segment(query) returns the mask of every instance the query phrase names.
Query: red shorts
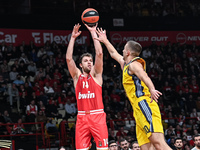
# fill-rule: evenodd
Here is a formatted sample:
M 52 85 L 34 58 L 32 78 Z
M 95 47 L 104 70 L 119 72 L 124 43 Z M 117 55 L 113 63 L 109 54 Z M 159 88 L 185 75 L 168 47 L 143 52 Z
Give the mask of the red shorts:
M 84 150 L 88 150 L 91 145 L 91 139 L 93 135 L 94 140 L 96 143 L 97 150 L 98 149 L 108 149 L 108 131 L 106 121 L 106 114 L 102 111 L 104 110 L 93 110 L 91 111 L 79 111 L 77 116 L 76 129 L 76 136 L 75 134 L 76 140 L 75 138 L 76 144 L 76 150 L 80 150 L 78 149 Z

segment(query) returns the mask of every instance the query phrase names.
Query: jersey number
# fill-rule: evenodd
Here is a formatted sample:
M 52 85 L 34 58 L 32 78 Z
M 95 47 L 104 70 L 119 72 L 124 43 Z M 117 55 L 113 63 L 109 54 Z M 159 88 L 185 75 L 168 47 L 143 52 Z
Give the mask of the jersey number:
M 89 85 L 87 81 L 85 83 L 83 80 L 83 88 L 89 88 Z

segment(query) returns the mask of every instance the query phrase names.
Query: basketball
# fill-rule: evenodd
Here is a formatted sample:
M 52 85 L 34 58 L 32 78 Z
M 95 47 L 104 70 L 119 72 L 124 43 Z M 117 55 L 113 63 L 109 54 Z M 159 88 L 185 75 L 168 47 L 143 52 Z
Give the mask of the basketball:
M 83 23 L 88 25 L 89 26 L 95 26 L 96 24 L 99 20 L 99 15 L 97 11 L 98 10 L 96 10 L 92 8 L 88 8 L 84 10 L 81 16 L 81 19 Z

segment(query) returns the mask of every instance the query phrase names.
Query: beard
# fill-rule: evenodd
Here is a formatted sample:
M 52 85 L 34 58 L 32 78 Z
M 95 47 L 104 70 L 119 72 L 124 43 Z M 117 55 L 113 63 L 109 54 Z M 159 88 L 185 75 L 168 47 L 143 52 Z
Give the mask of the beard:
M 128 150 L 128 147 L 126 146 L 122 149 L 127 150 Z
M 82 68 L 82 71 L 87 73 L 88 74 L 89 74 L 91 70 L 87 68 Z

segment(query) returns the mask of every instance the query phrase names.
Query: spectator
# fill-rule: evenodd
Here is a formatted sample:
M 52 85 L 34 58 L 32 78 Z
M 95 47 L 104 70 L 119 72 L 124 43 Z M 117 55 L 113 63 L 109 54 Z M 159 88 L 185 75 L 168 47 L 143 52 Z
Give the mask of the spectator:
M 35 63 L 37 63 L 38 59 L 37 54 L 35 49 L 32 49 L 30 53 L 30 60 L 31 60 Z
M 149 48 L 147 48 L 143 50 L 142 53 L 142 57 L 148 61 L 149 58 L 151 58 L 151 54 L 152 56 L 151 51 Z
M 190 150 L 196 150 L 200 149 L 200 135 L 195 135 L 194 138 L 195 147 Z
M 108 140 L 111 141 L 112 140 L 116 141 L 116 138 L 114 130 L 113 131 L 110 127 L 108 131 L 109 131 L 109 133 Z
M 50 74 L 46 74 L 46 77 L 44 79 L 44 85 L 46 82 L 51 83 L 52 83 L 52 78 L 51 80 Z
M 181 126 L 178 124 L 177 123 L 175 130 L 175 136 L 176 134 L 177 138 L 181 138 L 182 136 L 182 132 L 183 134 Z
M 130 144 L 127 140 L 123 138 L 123 139 L 120 140 L 120 146 L 121 150 L 132 150 L 129 148 L 129 144 Z
M 110 140 L 108 143 L 108 150 L 118 150 L 118 146 L 115 140 Z
M 8 110 L 5 110 L 3 114 L 3 116 L 5 120 L 6 124 L 8 121 L 9 123 L 13 123 L 13 122 L 9 115 Z
M 41 58 L 42 57 L 45 55 L 46 55 L 46 50 L 44 48 L 40 48 L 37 54 L 37 56 L 40 60 Z
M 58 100 L 59 109 L 63 109 L 65 104 L 67 100 L 66 98 L 66 94 L 65 90 L 62 90 L 62 92 L 60 95 L 59 93 Z
M 58 69 L 59 68 L 56 68 L 54 74 L 53 75 L 55 79 L 60 80 L 62 76 Z
M 190 113 L 192 112 L 195 107 L 196 109 L 196 103 L 194 99 L 192 93 L 191 95 L 190 93 L 189 98 L 186 102 L 187 111 Z
M 20 134 L 27 133 L 27 131 L 25 129 L 24 125 L 22 124 L 22 120 L 20 117 L 17 122 L 13 127 L 12 135 L 13 134 Z
M 74 93 L 72 91 L 68 91 L 66 98 L 66 99 L 70 99 L 71 103 L 76 103 L 76 99 Z
M 6 71 L 4 72 L 9 72 L 10 70 L 9 66 L 8 65 L 8 61 L 4 59 L 3 62 L 2 64 L 1 62 L 0 69 Z
M 123 118 L 122 120 L 121 113 L 119 111 L 116 116 L 117 121 L 116 122 L 117 127 L 118 129 L 125 126 L 125 122 Z
M 42 94 L 40 93 L 44 91 L 44 90 L 41 86 L 40 87 L 38 82 L 35 82 L 35 84 L 33 88 L 33 89 L 35 92 L 36 96 L 40 96 Z
M 39 101 L 38 105 L 38 109 L 40 112 L 41 110 L 44 115 L 46 114 L 46 108 L 44 104 L 43 105 L 43 101 Z
M 190 146 L 187 144 L 185 145 L 184 146 L 184 150 L 191 150 Z
M 128 130 L 127 136 L 131 136 L 134 140 L 136 140 L 136 136 L 135 127 L 133 126 L 131 126 L 130 130 Z
M 19 61 L 19 66 L 17 70 L 20 75 L 24 77 L 26 77 L 28 75 L 27 71 L 28 73 L 27 67 L 23 61 L 21 61 L 20 63 Z
M 48 133 L 57 133 L 58 131 L 58 129 L 55 124 L 52 123 L 52 118 L 48 118 L 48 122 L 46 124 L 46 129 Z
M 57 94 L 57 96 L 61 94 L 61 86 L 57 84 L 59 83 L 55 82 L 53 84 L 53 89 L 56 96 Z
M 36 72 L 37 72 L 37 69 L 35 63 L 32 61 L 30 61 L 30 63 L 27 68 L 29 72 L 29 75 L 33 77 L 34 77 Z
M 12 83 L 11 86 L 8 87 L 8 91 L 9 99 L 10 106 L 12 109 L 13 105 L 13 101 L 17 101 L 18 103 L 19 99 L 19 94 L 18 90 L 16 86 L 16 84 Z
M 41 90 L 39 94 L 40 94 L 38 97 L 38 101 L 42 101 L 45 106 L 47 106 L 48 96 L 44 94 L 43 90 L 42 92 Z
M 27 105 L 26 110 L 27 118 L 29 122 L 35 122 L 35 119 L 37 115 L 38 109 L 37 105 L 35 105 L 35 101 L 33 100 L 32 99 L 29 105 Z
M 20 59 L 19 57 L 18 63 L 23 62 L 26 66 L 30 63 L 25 53 L 22 53 Z
M 49 84 L 50 83 L 46 82 L 44 88 L 44 93 L 48 95 L 55 93 L 54 92 L 53 88 L 49 86 Z
M 137 141 L 133 141 L 135 142 L 132 142 L 131 146 L 132 144 L 132 150 L 140 150 L 140 147 Z
M 47 118 L 42 110 L 39 110 L 38 114 L 36 118 L 36 121 L 39 122 L 44 122 L 42 123 L 46 124 Z
M 196 108 L 193 108 L 191 114 L 190 112 L 190 116 L 191 118 L 196 117 L 200 117 L 200 112 L 197 112 Z
M 133 126 L 135 126 L 135 120 L 134 122 L 133 118 L 131 118 L 130 114 L 127 114 L 127 118 L 125 118 L 125 129 L 127 130 L 131 130 L 129 129 Z
M 49 83 L 50 86 L 54 86 L 52 85 L 56 82 L 59 86 L 60 84 L 60 80 L 58 76 L 59 75 L 53 75 L 53 79 L 51 79 L 51 81 Z
M 11 72 L 9 73 L 10 81 L 12 82 L 17 79 L 17 75 L 19 74 L 16 69 L 16 67 L 13 67 Z
M 119 136 L 123 138 L 126 138 L 127 134 L 124 130 L 124 127 L 120 127 L 120 128 L 116 134 L 117 138 L 119 138 Z
M 68 118 L 72 118 L 70 117 L 74 118 L 76 114 L 76 109 L 75 104 L 72 104 L 70 100 L 71 99 L 67 99 L 67 101 L 65 105 L 66 116 L 65 114 L 66 118 L 67 121 Z
M 0 74 L 0 97 L 4 98 L 3 99 L 3 102 L 6 103 L 7 101 L 7 97 L 9 96 L 8 93 L 8 87 L 6 83 L 7 82 L 2 79 L 3 78 Z
M 121 117 L 123 118 L 127 118 L 128 113 L 130 116 L 130 112 L 129 112 L 127 107 L 124 107 L 123 111 L 121 113 Z
M 41 79 L 45 78 L 45 74 L 46 75 L 44 70 L 41 66 L 36 73 L 36 77 L 37 79 Z
M 21 76 L 22 75 L 18 74 L 16 80 L 13 81 L 14 84 L 18 87 L 23 84 L 24 84 L 24 82 L 21 78 Z
M 174 150 L 182 150 L 183 144 L 183 143 L 181 138 L 176 138 L 174 144 L 174 145 L 176 149 Z
M 48 110 L 46 111 L 48 111 L 47 116 L 47 117 L 58 118 L 56 119 L 61 118 L 62 118 L 62 115 L 58 113 L 57 107 L 54 99 L 52 99 L 51 104 L 50 103 L 47 107 Z

